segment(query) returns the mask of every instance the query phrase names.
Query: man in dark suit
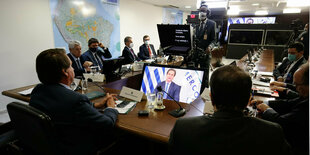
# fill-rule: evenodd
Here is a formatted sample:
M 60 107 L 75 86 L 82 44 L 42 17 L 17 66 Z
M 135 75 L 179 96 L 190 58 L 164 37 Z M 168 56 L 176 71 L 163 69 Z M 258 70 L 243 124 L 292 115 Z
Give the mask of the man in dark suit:
M 303 54 L 306 60 L 308 60 L 309 56 L 309 23 L 307 23 L 306 25 L 305 23 L 304 31 L 305 32 L 303 32 L 297 37 L 296 41 L 298 41 L 304 44 L 304 54 Z
M 127 36 L 126 38 L 125 36 L 124 42 L 126 46 L 124 48 L 122 52 L 122 57 L 124 57 L 123 65 L 124 64 L 128 64 L 132 63 L 136 61 L 140 61 L 140 58 L 138 58 L 133 49 L 132 49 L 134 45 L 131 37 Z
M 36 59 L 36 69 L 38 77 L 42 84 L 38 84 L 31 93 L 30 105 L 42 111 L 51 117 L 51 120 L 55 127 L 61 151 L 65 154 L 95 154 L 98 149 L 108 144 L 112 138 L 114 128 L 118 115 L 118 111 L 114 108 L 115 106 L 114 95 L 107 94 L 101 101 L 94 103 L 90 102 L 86 96 L 77 92 L 72 91 L 69 87 L 73 80 L 74 76 L 74 72 L 71 64 L 72 64 L 64 49 L 48 49 L 39 54 Z M 107 107 L 102 114 L 95 108 L 103 108 Z
M 90 71 L 90 68 L 89 68 L 93 63 L 89 61 L 82 61 L 84 62 L 82 65 L 81 54 L 81 43 L 79 41 L 75 40 L 74 41 L 70 41 L 69 44 L 68 43 L 70 53 L 67 54 L 67 55 L 70 59 L 71 60 L 73 69 L 74 69 L 75 77 L 76 78 L 82 79 L 83 77 L 83 73 L 87 73 L 85 72 Z
M 306 61 L 304 57 L 303 58 L 304 48 L 303 43 L 297 42 L 290 44 L 288 48 L 288 57 L 283 60 L 281 65 L 275 69 L 274 68 L 273 75 L 275 79 L 276 80 L 280 82 L 291 83 L 293 82 L 293 76 L 295 72 L 302 64 L 306 63 Z
M 112 56 L 108 48 L 106 47 L 95 38 L 91 38 L 90 40 L 89 38 L 88 44 L 89 50 L 82 54 L 81 59 L 82 59 L 82 63 L 86 62 L 84 61 L 89 61 L 93 63 L 93 66 L 99 66 L 99 70 L 103 71 L 102 72 L 102 73 L 106 73 L 105 70 L 105 68 L 111 67 L 110 61 L 109 62 L 105 62 L 104 59 L 109 58 L 113 57 Z
M 277 100 L 273 101 L 269 101 L 263 104 L 262 101 L 252 101 L 252 102 L 257 102 L 257 107 L 262 113 L 262 118 L 266 120 L 278 123 L 282 126 L 286 137 L 288 141 L 292 146 L 295 154 L 309 155 L 309 65 L 308 63 L 301 66 L 300 69 L 295 72 L 294 77 L 294 84 L 296 85 L 296 89 L 300 96 L 296 98 L 292 99 Z
M 138 56 L 141 60 L 151 59 L 151 58 L 156 56 L 156 53 L 153 45 L 149 43 L 150 41 L 150 37 L 147 35 L 146 34 L 143 38 L 143 40 L 144 44 L 139 47 L 139 51 Z
M 176 76 L 176 70 L 172 69 L 169 69 L 167 72 L 166 76 L 166 80 L 159 83 L 155 88 L 155 92 L 157 95 L 158 90 L 156 89 L 160 86 L 166 92 L 171 96 L 174 98 L 174 100 L 179 101 L 180 92 L 181 88 L 182 87 L 173 82 L 173 78 Z M 165 92 L 163 95 L 164 100 L 165 99 L 173 100 L 171 99 L 173 98 L 169 97 Z
M 198 41 L 198 47 L 203 51 L 197 53 L 196 57 L 198 57 L 195 59 L 198 59 L 201 67 L 204 68 L 208 69 L 210 64 L 210 53 L 215 45 L 216 41 L 216 31 L 215 33 L 216 24 L 215 22 L 207 18 L 208 14 L 210 14 L 210 10 L 209 10 L 207 5 L 203 3 L 202 3 L 200 7 L 199 12 L 200 20 L 201 20 L 200 24 L 196 26 L 196 38 Z
M 278 124 L 267 121 L 257 118 L 245 116 L 243 112 L 249 102 L 252 84 L 251 77 L 241 69 L 235 66 L 228 65 L 219 68 L 213 72 L 210 80 L 211 96 L 212 105 L 214 106 L 214 114 L 194 117 L 181 118 L 177 120 L 170 134 L 169 144 L 175 154 L 201 154 L 224 155 L 230 154 L 243 155 L 248 154 L 261 155 L 290 154 L 290 147 L 284 138 L 283 131 Z

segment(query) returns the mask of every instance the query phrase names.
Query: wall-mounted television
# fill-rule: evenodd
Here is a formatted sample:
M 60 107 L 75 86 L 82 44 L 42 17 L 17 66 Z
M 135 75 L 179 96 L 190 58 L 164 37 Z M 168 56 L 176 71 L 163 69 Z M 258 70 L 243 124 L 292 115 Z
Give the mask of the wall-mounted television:
M 226 34 L 228 34 L 229 30 L 230 23 L 231 24 L 274 24 L 276 19 L 276 17 L 235 17 L 231 18 L 228 18 L 227 26 L 227 30 Z M 228 35 L 226 35 L 225 40 L 227 40 Z
M 263 41 L 264 31 L 263 29 L 231 29 L 229 32 L 229 36 L 228 44 L 233 45 L 233 44 L 238 45 L 262 45 Z

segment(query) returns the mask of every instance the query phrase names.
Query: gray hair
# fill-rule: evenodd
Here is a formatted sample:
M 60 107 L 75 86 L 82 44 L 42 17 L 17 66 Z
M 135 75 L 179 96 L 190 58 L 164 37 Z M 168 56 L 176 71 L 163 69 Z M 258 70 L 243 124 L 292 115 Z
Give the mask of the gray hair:
M 78 40 L 76 40 L 69 41 L 69 45 L 68 43 L 69 49 L 72 49 L 77 45 L 81 46 L 81 42 L 77 41 Z

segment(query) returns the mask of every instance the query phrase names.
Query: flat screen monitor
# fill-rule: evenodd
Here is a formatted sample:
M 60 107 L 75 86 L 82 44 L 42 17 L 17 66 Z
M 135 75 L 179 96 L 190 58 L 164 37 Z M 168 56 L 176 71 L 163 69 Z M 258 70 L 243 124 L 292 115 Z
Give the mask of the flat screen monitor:
M 229 38 L 228 42 L 229 44 L 248 45 L 261 45 L 263 40 L 264 30 L 260 30 L 246 29 L 231 29 L 229 33 Z
M 276 17 L 235 17 L 233 18 L 228 18 L 227 26 L 227 30 L 225 40 L 227 40 L 229 29 L 230 24 L 274 24 L 276 20 Z
M 177 101 L 187 103 L 191 103 L 195 99 L 201 94 L 205 87 L 206 80 L 206 76 L 207 72 L 202 69 L 185 68 L 181 68 L 174 66 L 168 66 L 153 64 L 145 64 L 143 70 L 143 78 L 141 84 L 140 90 L 146 94 L 149 92 L 155 93 L 157 92 L 156 88 L 160 87 L 167 92 Z M 166 87 L 166 83 L 170 83 L 168 87 Z M 170 76 L 174 73 L 175 71 L 175 76 Z M 168 99 L 170 98 L 165 98 Z
M 167 24 L 169 25 L 162 24 L 158 24 L 157 26 L 159 35 L 160 43 L 162 48 L 167 49 L 164 51 L 166 55 L 187 55 L 188 53 L 191 49 L 191 30 L 190 25 L 173 25 Z
M 289 42 L 290 37 L 292 37 L 293 31 L 291 30 L 266 30 L 266 32 L 265 45 L 269 45 L 284 46 Z

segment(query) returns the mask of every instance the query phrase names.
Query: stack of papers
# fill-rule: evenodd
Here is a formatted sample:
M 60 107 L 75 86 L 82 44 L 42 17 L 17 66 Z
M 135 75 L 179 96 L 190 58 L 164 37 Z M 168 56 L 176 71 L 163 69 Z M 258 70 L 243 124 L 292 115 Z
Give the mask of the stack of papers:
M 254 79 L 253 81 L 252 79 L 253 85 L 255 85 L 267 87 L 269 87 L 270 84 L 265 82 L 259 81 Z
M 32 91 L 34 88 L 33 86 L 32 88 L 19 92 L 18 93 L 22 95 L 26 96 L 30 95 Z
M 116 107 L 115 108 L 119 113 L 120 114 L 126 114 L 132 110 L 135 106 L 137 102 L 133 101 L 129 103 L 129 104 L 122 108 Z M 119 100 L 115 101 L 117 104 L 119 104 L 123 101 L 122 100 Z

